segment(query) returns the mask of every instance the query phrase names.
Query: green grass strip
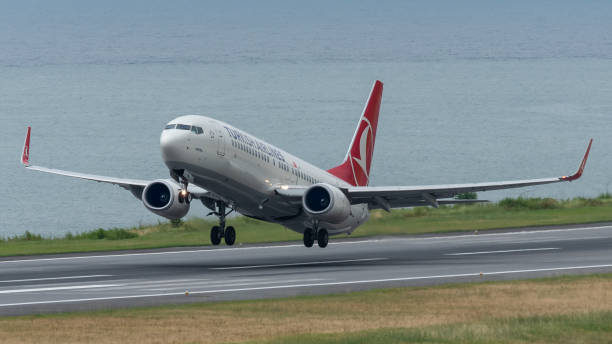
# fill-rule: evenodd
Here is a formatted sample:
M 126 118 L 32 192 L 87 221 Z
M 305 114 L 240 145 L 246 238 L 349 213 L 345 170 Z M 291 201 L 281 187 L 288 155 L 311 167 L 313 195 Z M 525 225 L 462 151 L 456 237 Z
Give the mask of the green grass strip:
M 599 344 L 612 342 L 612 312 L 595 312 L 591 313 L 551 316 L 523 317 L 487 321 L 420 328 L 388 328 L 366 331 L 346 333 L 318 334 L 304 334 L 296 336 L 285 337 L 267 341 L 258 341 L 250 343 L 282 344 L 291 344 L 296 343 L 311 344 L 359 344 L 382 343 L 392 344 L 409 343 L 441 343 L 474 344 L 505 343 L 509 344 L 520 343 L 588 343 Z
M 401 235 L 483 230 L 492 229 L 608 222 L 612 222 L 612 198 L 608 195 L 603 195 L 597 198 L 579 198 L 561 201 L 548 198 L 530 198 L 506 199 L 494 204 L 482 204 L 466 206 L 447 206 L 437 209 L 426 207 L 393 210 L 390 214 L 380 211 L 373 211 L 370 220 L 356 230 L 351 236 L 356 237 L 391 235 Z M 118 228 L 97 230 L 76 234 L 69 234 L 61 238 L 47 238 L 28 232 L 21 235 L 0 240 L 0 256 L 8 256 L 118 250 L 210 245 L 209 232 L 215 221 L 196 218 L 184 222 L 174 223 L 166 222 L 155 225 L 124 229 Z M 229 219 L 228 224 L 237 227 L 237 237 L 236 244 L 247 243 L 292 241 L 301 240 L 301 235 L 278 225 L 242 217 Z

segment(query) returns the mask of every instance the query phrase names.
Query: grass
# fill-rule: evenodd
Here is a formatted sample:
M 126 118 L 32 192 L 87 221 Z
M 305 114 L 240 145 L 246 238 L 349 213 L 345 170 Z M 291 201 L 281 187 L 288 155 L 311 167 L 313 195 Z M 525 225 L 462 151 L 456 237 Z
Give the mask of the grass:
M 134 343 L 207 343 L 230 342 L 279 343 L 506 343 L 610 343 L 612 336 L 612 274 L 547 278 L 534 280 L 388 289 L 323 296 L 313 296 L 266 300 L 208 303 L 35 316 L 9 317 L 0 319 L 0 337 L 3 343 L 65 343 L 84 342 L 107 343 L 125 342 Z
M 491 229 L 603 222 L 612 222 L 612 196 L 605 194 L 595 198 L 578 198 L 570 200 L 558 200 L 547 198 L 530 198 L 506 199 L 494 204 L 481 204 L 465 206 L 447 206 L 437 209 L 426 207 L 396 210 L 389 214 L 382 211 L 373 211 L 370 220 L 356 230 L 351 236 L 357 237 L 383 235 L 397 235 L 484 230 Z M 100 229 L 78 234 L 70 234 L 62 238 L 46 238 L 27 232 L 22 235 L 0 240 L 0 256 L 26 255 L 115 250 L 209 245 L 209 229 L 215 222 L 197 218 L 186 221 L 160 223 L 155 225 L 124 229 Z M 301 240 L 301 235 L 281 226 L 243 217 L 238 217 L 230 220 L 228 224 L 236 227 L 238 231 L 236 243 L 275 242 Z
M 466 323 L 441 326 L 433 326 L 421 328 L 389 328 L 344 334 L 315 334 L 286 337 L 263 342 L 268 344 L 313 343 L 319 344 L 346 343 L 354 344 L 381 343 L 456 343 L 460 344 L 515 343 L 588 343 L 599 344 L 612 342 L 612 312 L 594 312 L 594 313 L 553 316 L 520 317 L 508 319 L 499 319 L 466 324 Z

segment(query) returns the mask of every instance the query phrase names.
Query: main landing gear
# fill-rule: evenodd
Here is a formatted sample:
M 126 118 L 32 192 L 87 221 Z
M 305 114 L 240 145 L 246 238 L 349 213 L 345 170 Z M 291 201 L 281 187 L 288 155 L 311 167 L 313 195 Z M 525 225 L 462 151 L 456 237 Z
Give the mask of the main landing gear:
M 236 235 L 235 229 L 231 226 L 225 227 L 226 222 L 225 221 L 226 216 L 235 210 L 232 209 L 228 212 L 226 212 L 226 203 L 219 201 L 216 202 L 217 211 L 212 212 L 207 215 L 215 215 L 219 217 L 220 226 L 213 226 L 211 230 L 210 235 L 211 243 L 216 246 L 220 244 L 222 239 L 226 239 L 225 240 L 226 245 L 231 246 L 235 243 Z
M 317 230 L 315 225 L 315 229 L 311 228 L 306 228 L 303 234 L 303 242 L 306 247 L 312 247 L 316 238 L 318 246 L 324 249 L 328 244 L 329 239 L 329 235 L 327 230 L 322 228 Z

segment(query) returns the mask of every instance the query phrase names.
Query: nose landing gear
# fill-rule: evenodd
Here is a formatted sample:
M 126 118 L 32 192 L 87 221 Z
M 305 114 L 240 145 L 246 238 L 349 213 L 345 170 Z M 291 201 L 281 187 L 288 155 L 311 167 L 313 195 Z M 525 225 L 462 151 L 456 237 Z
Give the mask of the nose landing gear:
M 211 243 L 215 246 L 220 244 L 222 239 L 226 239 L 225 240 L 226 245 L 231 246 L 235 243 L 236 235 L 235 229 L 231 226 L 225 227 L 226 222 L 225 221 L 226 216 L 235 210 L 233 209 L 226 213 L 226 204 L 220 201 L 216 201 L 216 206 L 218 210 L 210 213 L 207 215 L 215 215 L 219 217 L 219 226 L 213 226 L 211 230 L 210 235 Z
M 190 204 L 192 200 L 192 196 L 190 192 L 188 192 L 188 181 L 181 173 L 181 175 L 177 177 L 178 181 L 182 184 L 183 188 L 179 191 L 178 199 L 179 203 L 183 203 Z
M 236 237 L 236 232 L 233 226 L 229 226 L 226 228 L 225 223 L 225 217 L 235 210 L 233 209 L 226 213 L 227 204 L 221 201 L 216 201 L 215 206 L 216 210 L 206 215 L 215 215 L 219 217 L 219 226 L 213 226 L 210 233 L 210 240 L 213 245 L 219 245 L 224 238 L 226 245 L 231 246 L 235 243 Z M 190 204 L 193 198 L 191 194 L 188 190 L 188 180 L 184 175 L 185 170 L 171 170 L 171 177 L 176 181 L 182 185 L 182 189 L 179 192 L 178 199 L 179 203 L 183 203 Z

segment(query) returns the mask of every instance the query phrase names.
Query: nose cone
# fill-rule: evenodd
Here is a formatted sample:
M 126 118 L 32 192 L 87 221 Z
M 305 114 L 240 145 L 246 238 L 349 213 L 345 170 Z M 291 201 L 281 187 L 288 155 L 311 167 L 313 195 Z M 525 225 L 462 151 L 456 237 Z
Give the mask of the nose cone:
M 185 131 L 181 130 L 164 130 L 161 135 L 160 140 L 160 145 L 162 156 L 162 158 L 167 166 L 170 168 L 174 168 L 176 164 L 181 162 L 185 153 L 186 142 L 186 138 Z

